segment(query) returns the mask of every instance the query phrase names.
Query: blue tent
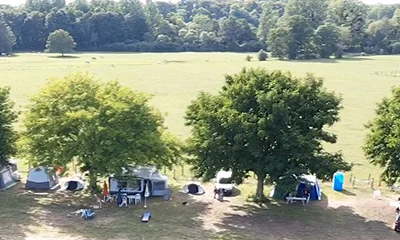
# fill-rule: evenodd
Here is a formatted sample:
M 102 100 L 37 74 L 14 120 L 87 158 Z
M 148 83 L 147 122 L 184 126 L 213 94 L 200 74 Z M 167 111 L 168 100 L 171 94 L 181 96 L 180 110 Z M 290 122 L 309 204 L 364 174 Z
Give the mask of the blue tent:
M 305 189 L 308 188 L 310 195 L 310 200 L 321 200 L 321 192 L 320 188 L 318 184 L 318 181 L 316 177 L 312 175 L 303 175 L 299 177 L 299 183 L 297 187 L 297 194 L 298 196 L 302 196 Z
M 297 178 L 298 183 L 299 182 L 296 188 L 296 196 L 301 197 L 303 196 L 303 191 L 307 188 L 310 194 L 310 200 L 321 200 L 321 190 L 318 184 L 318 180 L 317 180 L 316 176 L 310 175 L 302 175 L 298 177 Z M 270 197 L 275 197 L 279 196 L 280 193 L 276 192 L 274 187 L 270 193 Z M 286 196 L 285 197 L 289 194 L 288 193 L 284 195 Z

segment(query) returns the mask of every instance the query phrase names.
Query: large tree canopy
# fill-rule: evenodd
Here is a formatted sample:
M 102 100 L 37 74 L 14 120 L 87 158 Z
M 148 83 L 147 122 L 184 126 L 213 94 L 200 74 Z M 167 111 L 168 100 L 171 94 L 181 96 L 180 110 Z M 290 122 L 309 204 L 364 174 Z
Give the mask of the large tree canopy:
M 322 142 L 335 143 L 337 139 L 335 135 L 326 131 L 325 126 L 330 126 L 339 120 L 339 112 L 341 99 L 333 93 L 323 89 L 323 80 L 308 74 L 305 78 L 296 78 L 287 73 L 276 71 L 269 72 L 259 69 L 244 69 L 238 74 L 226 76 L 226 82 L 218 95 L 212 95 L 208 93 L 201 93 L 196 100 L 192 102 L 187 111 L 186 117 L 187 125 L 192 126 L 192 135 L 188 141 L 188 151 L 192 156 L 190 161 L 199 176 L 203 177 L 207 180 L 213 178 L 220 169 L 231 169 L 236 181 L 240 183 L 247 173 L 254 172 L 258 179 L 257 196 L 263 198 L 263 185 L 266 178 L 271 181 L 278 181 L 280 177 L 295 174 L 309 173 L 314 174 L 321 179 L 330 179 L 333 173 L 338 170 L 350 170 L 350 166 L 343 160 L 340 153 L 327 153 L 322 146 Z
M 366 138 L 366 142 L 364 146 L 364 151 L 369 160 L 375 165 L 377 165 L 383 168 L 382 179 L 389 184 L 393 184 L 400 179 L 400 123 L 400 88 L 397 87 L 392 90 L 392 96 L 389 98 L 384 98 L 381 103 L 378 104 L 376 111 L 376 118 L 368 124 L 366 126 L 369 132 Z
M 16 138 L 16 134 L 13 128 L 13 123 L 16 121 L 17 117 L 16 113 L 13 110 L 14 103 L 9 99 L 10 89 L 8 88 L 0 88 L 0 146 L 0 166 L 6 164 L 10 157 L 16 153 L 16 148 L 15 144 Z
M 159 166 L 170 166 L 175 160 L 179 153 L 174 138 L 165 132 L 161 115 L 148 106 L 148 98 L 142 94 L 121 86 L 116 82 L 101 83 L 91 75 L 78 73 L 58 79 L 52 81 L 36 95 L 32 99 L 25 116 L 23 137 L 22 142 L 23 152 L 33 165 L 56 166 L 65 166 L 75 159 L 83 172 L 88 171 L 92 190 L 96 185 L 96 176 L 102 176 L 112 173 L 119 173 L 122 167 L 126 167 L 130 164 L 153 164 Z
M 49 34 L 49 36 L 47 42 L 46 47 L 49 52 L 53 52 L 60 53 L 64 56 L 64 53 L 68 53 L 72 52 L 76 45 L 73 38 L 67 31 L 60 29 Z

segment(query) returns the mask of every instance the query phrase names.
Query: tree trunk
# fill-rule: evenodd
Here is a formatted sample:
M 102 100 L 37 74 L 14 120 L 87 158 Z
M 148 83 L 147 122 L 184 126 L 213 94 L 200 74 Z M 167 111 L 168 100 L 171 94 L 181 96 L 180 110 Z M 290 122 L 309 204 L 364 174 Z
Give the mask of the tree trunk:
M 64 57 L 64 53 L 62 53 L 62 57 Z
M 92 172 L 89 172 L 89 189 L 91 193 L 96 193 L 97 189 L 97 174 Z
M 257 177 L 257 181 L 256 198 L 259 200 L 263 200 L 265 199 L 264 190 L 264 183 L 266 174 L 260 173 L 256 173 Z

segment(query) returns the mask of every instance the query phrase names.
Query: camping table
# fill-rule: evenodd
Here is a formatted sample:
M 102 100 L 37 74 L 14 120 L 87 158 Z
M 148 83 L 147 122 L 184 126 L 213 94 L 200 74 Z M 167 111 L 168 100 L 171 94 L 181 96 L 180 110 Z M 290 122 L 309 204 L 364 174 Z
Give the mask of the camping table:
M 292 197 L 290 196 L 285 198 L 287 199 L 286 204 L 291 203 L 292 203 L 298 200 L 302 201 L 303 205 L 305 205 L 305 203 L 307 200 L 307 198 L 303 197 Z
M 136 205 L 137 204 L 141 202 L 141 198 L 140 194 L 136 194 L 134 195 L 129 195 L 127 196 L 129 204 L 131 204 L 133 201 Z

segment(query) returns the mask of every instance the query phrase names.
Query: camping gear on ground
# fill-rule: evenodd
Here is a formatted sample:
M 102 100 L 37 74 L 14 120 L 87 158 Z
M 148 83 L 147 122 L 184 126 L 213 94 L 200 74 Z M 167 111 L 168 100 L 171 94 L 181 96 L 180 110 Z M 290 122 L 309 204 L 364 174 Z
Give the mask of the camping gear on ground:
M 0 190 L 5 190 L 10 188 L 15 185 L 16 185 L 16 180 L 13 178 L 11 168 L 7 166 L 6 166 L 1 167 L 0 165 Z
M 30 170 L 28 174 L 28 178 L 26 184 L 26 188 L 30 189 L 31 190 L 53 190 L 59 187 L 59 183 L 58 179 L 56 175 L 52 170 L 51 168 L 39 167 Z
M 81 217 L 85 219 L 86 220 L 90 220 L 95 218 L 95 212 L 89 209 L 83 209 L 81 210 L 82 212 Z
M 151 218 L 151 213 L 149 212 L 145 212 L 142 216 L 141 221 L 144 222 L 149 222 Z
M 84 189 L 85 185 L 82 179 L 75 177 L 76 178 L 71 178 L 67 180 L 64 184 L 66 190 L 73 191 L 79 191 Z
M 233 189 L 234 185 L 232 179 L 232 172 L 230 171 L 224 171 L 222 170 L 218 172 L 216 178 L 216 183 L 215 188 L 217 189 L 221 189 L 223 190 L 225 195 L 230 195 L 233 193 Z
M 187 184 L 183 187 L 183 192 L 188 194 L 197 195 L 201 195 L 205 194 L 204 188 L 199 184 L 201 183 L 191 182 Z
M 344 178 L 344 174 L 340 172 L 336 172 L 333 176 L 333 187 L 332 185 L 333 190 L 338 191 L 343 191 Z

